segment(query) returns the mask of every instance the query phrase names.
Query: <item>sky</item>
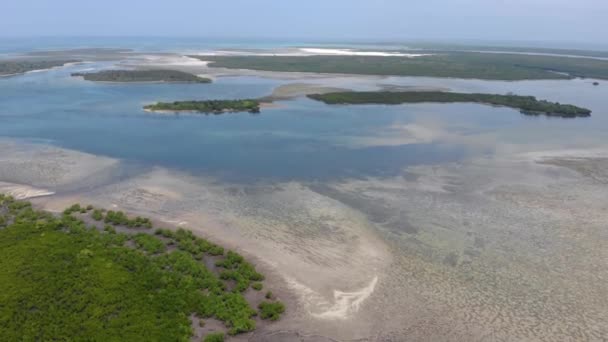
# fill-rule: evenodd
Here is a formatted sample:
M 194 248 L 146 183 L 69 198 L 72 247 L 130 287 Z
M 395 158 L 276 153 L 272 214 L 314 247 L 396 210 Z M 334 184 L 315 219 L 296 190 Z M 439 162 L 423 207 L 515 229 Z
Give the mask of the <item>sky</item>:
M 515 41 L 546 41 L 608 44 L 608 0 L 305 0 L 173 0 L 169 1 L 151 0 L 2 0 L 2 17 L 0 24 L 0 36 L 9 37 L 38 36 L 170 36 L 295 39 L 315 41 L 348 39 L 353 40 L 401 41 L 410 40 L 446 41 L 459 40 Z

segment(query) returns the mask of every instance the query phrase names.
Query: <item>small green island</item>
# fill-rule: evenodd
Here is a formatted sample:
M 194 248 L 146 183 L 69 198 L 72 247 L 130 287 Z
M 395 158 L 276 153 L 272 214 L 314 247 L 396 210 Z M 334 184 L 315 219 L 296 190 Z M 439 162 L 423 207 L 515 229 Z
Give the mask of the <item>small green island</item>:
M 154 228 L 151 220 L 141 217 L 133 217 L 121 212 L 74 204 L 59 215 L 35 209 L 31 203 L 0 194 L 0 323 L 0 341 L 191 341 L 196 330 L 198 341 L 224 341 L 224 334 L 233 335 L 254 331 L 257 322 L 278 320 L 286 308 L 267 287 L 264 276 L 241 255 L 199 237 L 185 229 Z M 218 320 L 224 327 L 205 328 L 205 320 Z
M 175 70 L 169 70 L 159 69 L 157 70 L 104 70 L 96 72 L 86 73 L 72 73 L 72 77 L 83 77 L 86 81 L 107 82 L 153 82 L 184 83 L 211 83 L 212 79 L 197 76 L 189 73 Z
M 40 70 L 44 70 L 63 66 L 70 63 L 76 63 L 81 61 L 75 60 L 14 60 L 12 61 L 0 61 L 0 76 L 10 76 L 17 75 L 32 71 Z
M 554 117 L 570 118 L 579 117 L 589 117 L 591 114 L 591 110 L 568 104 L 563 104 L 537 99 L 533 96 L 508 95 L 490 94 L 468 93 L 438 92 L 439 91 L 423 92 L 412 91 L 404 92 L 394 92 L 382 91 L 360 92 L 351 91 L 347 92 L 338 92 L 322 94 L 313 94 L 307 96 L 311 99 L 323 102 L 327 104 L 350 104 L 354 105 L 363 104 L 384 104 L 393 105 L 411 103 L 477 103 L 495 106 L 501 106 L 519 109 L 522 114 L 529 115 L 544 115 Z
M 260 101 L 256 99 L 239 99 L 237 100 L 212 100 L 190 101 L 160 102 L 144 106 L 144 110 L 152 112 L 190 112 L 208 114 L 213 114 L 217 115 L 227 113 L 241 112 L 258 113 L 260 112 Z

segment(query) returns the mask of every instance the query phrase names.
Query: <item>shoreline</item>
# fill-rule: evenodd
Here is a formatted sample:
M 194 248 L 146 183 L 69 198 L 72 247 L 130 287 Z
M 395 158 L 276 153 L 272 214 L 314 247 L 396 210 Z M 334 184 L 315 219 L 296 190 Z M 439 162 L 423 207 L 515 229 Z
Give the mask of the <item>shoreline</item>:
M 251 336 L 260 338 L 286 332 L 290 335 L 314 334 L 340 340 L 395 336 L 417 340 L 445 335 L 474 340 L 476 329 L 489 329 L 512 337 L 537 336 L 516 313 L 524 310 L 525 315 L 539 315 L 535 321 L 543 335 L 565 338 L 569 335 L 551 330 L 557 323 L 545 312 L 557 310 L 570 327 L 580 327 L 581 320 L 594 322 L 596 329 L 589 329 L 589 336 L 596 336 L 602 324 L 582 311 L 561 311 L 560 307 L 573 305 L 569 299 L 558 296 L 538 302 L 537 292 L 562 287 L 575 294 L 576 300 L 592 308 L 603 305 L 597 296 L 587 294 L 594 282 L 579 283 L 572 279 L 587 279 L 600 261 L 592 257 L 599 246 L 597 238 L 598 228 L 608 217 L 597 200 L 608 183 L 608 148 L 592 152 L 562 150 L 530 152 L 496 158 L 481 158 L 468 163 L 452 163 L 408 168 L 411 178 L 346 179 L 342 182 L 319 185 L 302 183 L 235 185 L 192 176 L 182 172 L 159 168 L 96 187 L 62 191 L 29 200 L 45 210 L 57 211 L 77 202 L 150 217 L 161 226 L 188 227 L 197 235 L 238 251 L 252 260 L 269 278 L 288 307 L 286 316 L 270 328 L 263 327 Z M 556 275 L 517 257 L 525 252 L 536 258 L 542 257 L 549 266 L 562 267 L 551 255 L 566 252 L 571 264 L 586 260 L 573 277 L 562 277 L 556 282 Z M 526 276 L 532 286 L 528 304 L 512 299 L 511 292 L 522 290 L 522 283 L 509 277 L 515 272 Z M 572 214 L 586 229 L 577 230 L 577 242 L 586 248 L 569 250 Z M 74 170 L 85 167 L 82 153 L 63 150 Z M 75 172 L 61 182 L 75 182 L 88 176 Z M 514 259 L 505 259 L 501 254 L 502 247 L 513 251 Z M 28 154 L 12 159 L 15 164 L 33 158 Z M 534 248 L 539 238 L 552 249 Z M 558 234 L 543 234 L 547 226 Z M 565 194 L 574 198 L 566 203 L 561 199 Z M 475 280 L 473 289 L 468 278 L 472 272 Z M 35 175 L 24 183 L 36 184 Z M 498 285 L 490 286 L 493 278 L 501 280 Z M 503 315 L 501 320 L 491 320 L 492 315 Z M 494 223 L 492 228 L 482 224 L 488 220 Z M 509 215 L 500 215 L 507 207 Z
M 96 186 L 83 186 L 66 190 L 65 184 L 79 184 L 100 166 L 97 157 L 69 150 L 60 150 L 64 163 L 70 164 L 72 170 L 90 170 L 85 172 L 73 172 L 58 179 L 61 169 L 53 169 L 53 175 L 44 174 L 46 167 L 28 167 L 41 172 L 15 178 L 0 169 L 0 180 L 8 184 L 6 188 L 16 189 L 27 197 L 34 195 L 25 184 L 35 184 L 35 189 L 49 189 L 39 197 L 28 199 L 42 209 L 58 212 L 74 203 L 83 203 L 114 210 L 119 210 L 153 219 L 160 226 L 187 227 L 198 235 L 244 254 L 267 274 L 269 283 L 288 307 L 285 317 L 269 330 L 261 330 L 254 335 L 286 331 L 296 334 L 301 332 L 332 336 L 333 327 L 339 322 L 349 323 L 365 312 L 360 303 L 369 301 L 370 289 L 359 294 L 382 269 L 378 253 L 384 248 L 372 247 L 380 242 L 358 214 L 347 207 L 297 184 L 284 184 L 284 189 L 262 186 L 257 190 L 242 189 L 253 196 L 262 195 L 258 202 L 272 207 L 277 203 L 291 203 L 285 210 L 301 216 L 302 205 L 296 204 L 300 196 L 316 198 L 328 203 L 319 206 L 306 200 L 302 203 L 315 213 L 311 218 L 321 225 L 326 224 L 327 219 L 320 220 L 329 206 L 342 213 L 335 220 L 339 230 L 327 239 L 310 235 L 304 244 L 289 232 L 296 229 L 307 235 L 308 226 L 294 225 L 277 212 L 277 217 L 252 216 L 242 207 L 250 205 L 249 199 L 243 199 L 232 192 L 235 185 L 217 183 L 211 179 L 206 180 L 173 170 L 161 169 L 152 170 L 128 178 L 102 182 Z M 57 159 L 54 154 L 29 152 L 11 157 L 5 166 L 20 165 L 26 160 L 30 163 L 44 165 Z M 348 339 L 366 335 L 362 327 L 338 338 Z M 353 246 L 341 239 L 344 233 L 360 240 L 361 247 Z M 45 152 L 49 147 L 26 145 L 26 150 L 42 148 Z M 22 150 L 21 144 L 12 144 L 14 149 Z M 266 191 L 275 191 L 275 195 L 265 196 Z M 296 245 L 305 248 L 299 251 L 293 249 Z M 336 256 L 340 262 L 331 267 Z M 283 238 L 276 241 L 272 236 Z
M 30 70 L 18 73 L 8 74 L 0 74 L 0 78 L 6 77 L 10 77 L 24 75 L 31 73 L 35 73 L 49 71 L 66 67 L 70 67 L 71 66 L 85 64 L 89 62 L 85 61 L 79 61 L 77 62 L 72 62 L 66 63 L 60 66 L 56 66 L 48 68 Z

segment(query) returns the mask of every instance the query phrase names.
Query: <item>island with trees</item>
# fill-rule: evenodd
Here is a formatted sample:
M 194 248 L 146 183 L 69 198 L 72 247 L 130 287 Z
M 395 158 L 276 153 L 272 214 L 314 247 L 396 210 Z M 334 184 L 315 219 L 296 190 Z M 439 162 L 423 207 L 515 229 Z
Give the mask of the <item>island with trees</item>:
M 236 100 L 211 100 L 189 101 L 161 102 L 144 106 L 144 110 L 152 112 L 188 112 L 219 115 L 225 113 L 243 112 L 256 113 L 260 113 L 260 101 L 256 99 L 238 99 Z
M 76 63 L 81 61 L 75 60 L 9 60 L 7 61 L 0 61 L 0 77 L 5 76 L 10 76 L 17 75 L 33 71 L 41 70 L 45 70 L 57 67 L 60 67 L 70 63 Z
M 363 92 L 348 91 L 350 92 L 338 92 L 322 94 L 313 94 L 307 96 L 311 99 L 323 102 L 327 104 L 385 104 L 392 105 L 412 103 L 476 103 L 514 108 L 526 115 L 542 115 L 567 118 L 582 117 L 589 117 L 591 114 L 591 110 L 568 104 L 562 104 L 543 100 L 539 100 L 533 96 L 523 96 L 510 94 L 504 95 L 495 94 L 461 93 L 432 91 L 428 92 L 423 91 L 419 92 L 415 91 L 403 92 L 375 91 Z
M 72 76 L 77 77 L 82 77 L 86 80 L 100 82 L 157 82 L 180 83 L 211 83 L 212 79 L 197 76 L 189 73 L 175 70 L 170 70 L 159 69 L 155 70 L 104 70 L 96 72 L 86 73 L 72 73 Z
M 500 53 L 449 51 L 403 51 L 427 55 L 415 57 L 395 56 L 329 56 L 325 55 L 301 56 L 189 56 L 211 62 L 208 66 L 235 69 L 244 69 L 265 71 L 327 73 L 373 75 L 440 77 L 471 79 L 503 80 L 570 79 L 578 77 L 608 79 L 608 60 L 580 57 L 573 57 Z
M 151 219 L 132 217 L 120 211 L 112 211 L 76 204 L 57 214 L 35 209 L 31 203 L 0 194 L 0 341 L 80 341 L 190 341 L 196 330 L 200 335 L 196 340 L 223 341 L 225 334 L 234 335 L 253 331 L 262 320 L 277 321 L 286 308 L 269 290 L 265 295 L 261 291 L 265 277 L 243 256 L 199 237 L 185 229 L 154 228 Z M 204 328 L 207 318 L 223 322 L 223 327 Z

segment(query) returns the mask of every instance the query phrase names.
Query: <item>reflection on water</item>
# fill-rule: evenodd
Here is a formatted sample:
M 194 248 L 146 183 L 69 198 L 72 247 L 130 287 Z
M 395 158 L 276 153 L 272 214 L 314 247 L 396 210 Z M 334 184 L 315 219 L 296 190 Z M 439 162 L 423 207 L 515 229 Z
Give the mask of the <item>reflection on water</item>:
M 34 73 L 0 80 L 0 112 L 1 118 L 0 135 L 32 139 L 43 139 L 64 147 L 149 164 L 178 168 L 242 180 L 273 178 L 282 179 L 320 179 L 367 176 L 388 176 L 397 174 L 406 166 L 457 160 L 475 153 L 493 153 L 500 144 L 589 144 L 603 137 L 606 125 L 605 105 L 601 100 L 606 88 L 589 86 L 584 80 L 569 81 L 499 82 L 427 79 L 423 78 L 387 78 L 379 81 L 383 84 L 418 84 L 432 86 L 446 86 L 459 91 L 507 92 L 511 91 L 591 107 L 594 111 L 592 118 L 569 120 L 524 117 L 515 110 L 470 104 L 439 105 L 427 104 L 404 106 L 327 106 L 304 98 L 285 102 L 277 108 L 265 109 L 261 115 L 233 114 L 215 116 L 147 114 L 141 110 L 143 104 L 156 101 L 196 99 L 260 97 L 271 93 L 273 88 L 287 82 L 255 77 L 220 78 L 215 84 L 97 84 L 68 76 L 72 71 L 104 66 L 108 64 L 86 64 L 46 72 Z M 329 84 L 357 88 L 373 87 L 376 79 L 337 78 L 322 81 Z

